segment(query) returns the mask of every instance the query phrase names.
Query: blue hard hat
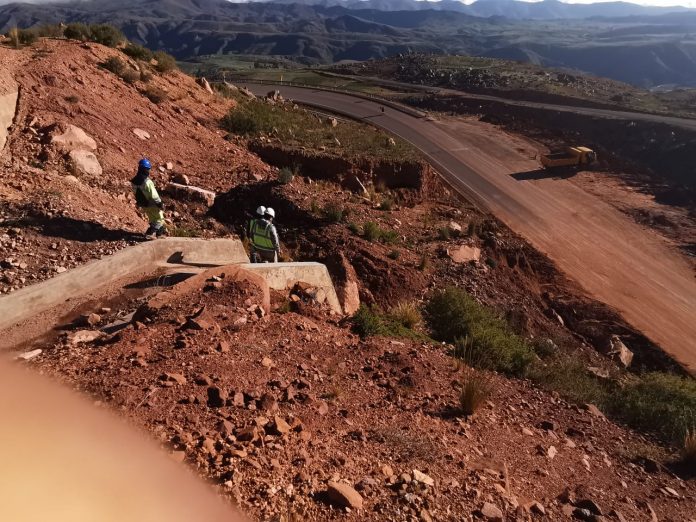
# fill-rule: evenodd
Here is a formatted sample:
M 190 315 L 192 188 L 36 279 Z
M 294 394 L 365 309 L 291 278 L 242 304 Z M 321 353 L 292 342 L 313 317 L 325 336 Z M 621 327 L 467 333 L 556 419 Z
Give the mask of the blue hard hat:
M 146 158 L 144 158 L 140 160 L 139 165 L 140 168 L 149 169 L 147 170 L 151 169 L 151 165 L 150 161 Z

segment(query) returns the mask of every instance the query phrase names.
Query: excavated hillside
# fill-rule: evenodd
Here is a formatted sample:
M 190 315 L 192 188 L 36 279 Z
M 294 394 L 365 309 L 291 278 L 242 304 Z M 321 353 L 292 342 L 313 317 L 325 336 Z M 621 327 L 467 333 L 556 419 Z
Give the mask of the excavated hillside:
M 0 46 L 0 96 L 19 86 L 19 102 L 5 149 L 0 154 L 0 235 L 1 289 L 5 294 L 141 240 L 146 224 L 131 198 L 129 180 L 140 156 L 152 159 L 157 186 L 183 181 L 212 192 L 192 198 L 187 188 L 163 193 L 170 230 L 181 235 L 221 236 L 239 233 L 258 203 L 276 207 L 285 259 L 326 262 L 346 314 L 329 311 L 306 286 L 288 292 L 272 292 L 260 278 L 235 267 L 216 268 L 178 284 L 152 299 L 129 295 L 120 300 L 95 304 L 79 322 L 57 325 L 52 337 L 39 340 L 27 364 L 85 393 L 159 441 L 166 452 L 210 482 L 213 489 L 256 520 L 565 520 L 692 521 L 696 508 L 695 469 L 680 453 L 683 437 L 657 422 L 628 425 L 610 398 L 635 385 L 644 370 L 680 371 L 655 345 L 624 322 L 617 312 L 588 298 L 549 261 L 503 225 L 451 193 L 428 167 L 367 160 L 349 164 L 330 129 L 349 124 L 319 117 L 329 147 L 284 149 L 281 138 L 271 135 L 253 143 L 222 131 L 219 120 L 236 104 L 177 71 L 159 73 L 113 49 L 70 41 L 44 40 L 20 51 Z M 463 364 L 451 344 L 436 342 L 417 312 L 437 288 L 459 287 L 499 316 L 509 339 L 523 339 L 536 376 L 509 378 L 504 371 L 474 370 Z M 459 394 L 467 382 L 476 382 L 483 398 L 473 414 L 463 411 Z M 128 82 L 103 66 L 116 57 L 140 75 Z M 395 329 L 387 327 L 399 306 L 417 316 Z M 134 311 L 134 320 L 103 331 L 98 330 Z M 286 159 L 297 171 L 283 180 L 278 171 Z M 284 111 L 283 100 L 263 101 Z M 272 168 L 249 149 L 274 162 Z M 370 130 L 384 147 L 386 137 Z

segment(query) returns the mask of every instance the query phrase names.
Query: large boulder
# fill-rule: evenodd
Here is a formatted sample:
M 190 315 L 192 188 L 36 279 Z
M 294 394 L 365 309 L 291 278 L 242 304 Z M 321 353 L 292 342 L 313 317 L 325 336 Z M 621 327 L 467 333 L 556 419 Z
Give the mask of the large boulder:
M 344 312 L 347 315 L 352 315 L 357 311 L 360 306 L 360 299 L 359 292 L 358 277 L 353 267 L 344 254 L 341 253 L 334 256 L 327 261 L 334 283 L 337 295 Z
M 101 176 L 103 171 L 101 166 L 96 156 L 92 152 L 84 150 L 72 150 L 68 155 L 75 170 L 81 173 L 91 176 Z
M 479 262 L 481 255 L 481 249 L 474 246 L 462 245 L 448 250 L 449 257 L 456 263 L 460 263 Z
M 216 197 L 216 193 L 208 190 L 193 186 L 176 183 L 169 183 L 165 189 L 165 193 L 176 199 L 188 201 L 193 201 L 202 203 L 209 207 L 213 205 Z
M 197 79 L 197 83 L 202 87 L 208 92 L 211 94 L 215 94 L 211 86 L 205 77 L 201 77 Z
M 612 335 L 609 340 L 609 348 L 608 355 L 622 364 L 626 368 L 630 366 L 632 362 L 634 354 L 622 341 L 618 335 Z
M 76 126 L 69 124 L 65 125 L 59 124 L 54 126 L 49 130 L 50 142 L 58 148 L 66 152 L 71 152 L 76 150 L 89 151 L 95 151 L 97 148 L 97 142 L 82 129 Z

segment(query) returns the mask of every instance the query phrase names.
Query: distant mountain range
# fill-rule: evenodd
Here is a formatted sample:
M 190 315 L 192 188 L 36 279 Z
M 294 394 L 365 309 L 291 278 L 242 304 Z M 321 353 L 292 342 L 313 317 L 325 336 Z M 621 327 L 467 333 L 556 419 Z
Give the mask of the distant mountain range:
M 676 6 L 666 7 L 646 6 L 620 1 L 589 4 L 571 4 L 553 0 L 545 0 L 538 2 L 527 2 L 516 0 L 479 0 L 469 5 L 456 0 L 427 1 L 411 0 L 268 0 L 274 3 L 287 4 L 317 5 L 327 7 L 339 6 L 356 10 L 372 9 L 384 11 L 425 10 L 438 10 L 458 12 L 480 17 L 502 17 L 519 20 L 539 20 L 578 19 L 600 17 L 610 18 L 634 16 L 649 16 L 668 13 L 690 11 L 686 7 Z
M 426 3 L 409 0 L 318 0 L 322 5 L 277 0 L 273 3 L 234 3 L 222 0 L 88 0 L 48 5 L 12 4 L 0 6 L 0 33 L 12 28 L 62 22 L 109 23 L 121 28 L 129 39 L 155 49 L 163 49 L 182 60 L 194 60 L 210 55 L 240 54 L 277 56 L 308 64 L 324 64 L 344 60 L 364 60 L 411 52 L 476 55 L 532 62 L 541 65 L 575 69 L 647 87 L 663 84 L 696 85 L 696 10 L 676 12 L 667 8 L 649 8 L 621 2 L 586 5 L 566 4 L 553 0 L 531 3 L 508 0 L 481 0 L 469 6 L 452 0 Z M 512 18 L 545 18 L 539 21 Z M 341 1 L 341 5 L 326 4 Z

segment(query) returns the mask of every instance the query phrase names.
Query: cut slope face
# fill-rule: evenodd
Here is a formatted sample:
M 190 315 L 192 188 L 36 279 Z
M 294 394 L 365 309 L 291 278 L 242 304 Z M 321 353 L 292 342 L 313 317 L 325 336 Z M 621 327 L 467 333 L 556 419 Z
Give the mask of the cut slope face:
M 8 132 L 12 124 L 16 110 L 17 101 L 18 97 L 17 86 L 13 79 L 6 71 L 0 71 L 0 152 L 2 152 L 6 142 Z

